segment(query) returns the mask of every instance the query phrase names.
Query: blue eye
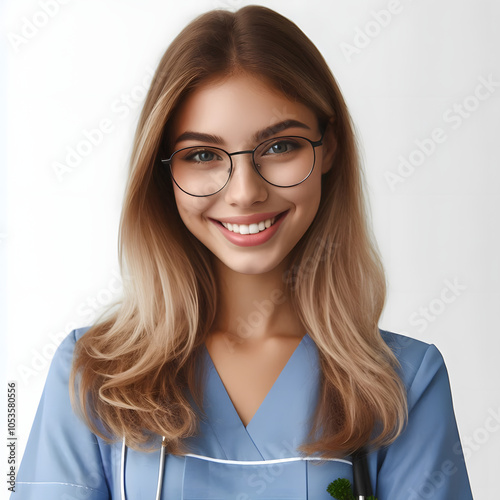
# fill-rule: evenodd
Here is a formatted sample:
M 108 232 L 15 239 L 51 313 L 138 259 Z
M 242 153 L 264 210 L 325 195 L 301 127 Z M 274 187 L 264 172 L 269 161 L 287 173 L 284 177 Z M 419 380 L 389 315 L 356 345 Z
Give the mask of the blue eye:
M 197 150 L 199 151 L 192 152 L 185 157 L 185 161 L 193 161 L 199 163 L 204 163 L 211 162 L 217 160 L 222 160 L 221 156 L 212 151 L 208 150 Z
M 267 155 L 271 155 L 287 153 L 299 147 L 299 146 L 296 142 L 289 139 L 286 140 L 281 140 L 271 144 L 269 148 L 262 154 Z

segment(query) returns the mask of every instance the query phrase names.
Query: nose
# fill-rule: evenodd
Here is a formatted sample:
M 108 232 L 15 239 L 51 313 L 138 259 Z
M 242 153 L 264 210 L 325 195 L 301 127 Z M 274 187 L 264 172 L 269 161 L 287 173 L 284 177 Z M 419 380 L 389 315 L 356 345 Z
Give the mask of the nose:
M 268 195 L 267 188 L 267 184 L 255 170 L 252 161 L 252 155 L 248 153 L 232 156 L 233 167 L 230 180 L 225 189 L 225 201 L 229 204 L 244 207 L 249 207 L 255 203 L 265 201 Z

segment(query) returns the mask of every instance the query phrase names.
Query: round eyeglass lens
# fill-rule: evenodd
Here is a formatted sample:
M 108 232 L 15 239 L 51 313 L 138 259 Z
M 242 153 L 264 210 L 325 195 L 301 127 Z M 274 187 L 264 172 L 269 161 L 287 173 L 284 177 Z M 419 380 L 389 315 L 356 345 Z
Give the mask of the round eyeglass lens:
M 264 142 L 254 151 L 254 161 L 257 169 L 262 177 L 272 184 L 282 187 L 288 187 L 298 184 L 307 178 L 313 169 L 315 155 L 313 146 L 308 140 L 298 137 L 281 137 Z
M 181 190 L 196 196 L 205 196 L 213 194 L 217 192 L 224 187 L 228 180 L 231 167 L 231 162 L 230 158 L 226 152 L 218 148 L 210 147 L 189 147 L 178 151 L 174 154 L 171 160 L 171 170 L 174 180 Z

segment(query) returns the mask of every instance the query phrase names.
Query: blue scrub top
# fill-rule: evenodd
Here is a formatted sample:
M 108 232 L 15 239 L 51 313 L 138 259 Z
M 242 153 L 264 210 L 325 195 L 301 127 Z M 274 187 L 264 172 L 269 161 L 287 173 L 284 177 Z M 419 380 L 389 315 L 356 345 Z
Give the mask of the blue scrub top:
M 352 480 L 351 459 L 318 461 L 311 457 L 305 459 L 296 449 L 306 438 L 320 390 L 320 371 L 318 349 L 310 336 L 306 333 L 249 424 L 244 427 L 205 347 L 204 354 L 207 368 L 204 391 L 204 406 L 207 418 L 200 422 L 200 434 L 187 440 L 191 453 L 187 456 L 166 455 L 161 499 L 170 500 L 332 500 L 326 489 L 329 483 L 340 477 Z M 92 433 L 74 413 L 70 405 L 68 385 L 75 342 L 87 331 L 87 327 L 72 331 L 61 344 L 54 356 L 17 478 L 12 500 L 69 499 L 121 499 L 121 479 L 124 474 L 124 497 L 131 500 L 154 500 L 156 494 L 160 451 L 146 453 L 122 448 L 122 442 L 108 444 Z M 381 331 L 383 337 L 401 363 L 401 375 L 408 391 L 409 422 L 403 433 L 389 446 L 368 455 L 368 465 L 374 492 L 379 500 L 471 500 L 472 496 L 455 419 L 447 371 L 437 347 L 397 334 Z

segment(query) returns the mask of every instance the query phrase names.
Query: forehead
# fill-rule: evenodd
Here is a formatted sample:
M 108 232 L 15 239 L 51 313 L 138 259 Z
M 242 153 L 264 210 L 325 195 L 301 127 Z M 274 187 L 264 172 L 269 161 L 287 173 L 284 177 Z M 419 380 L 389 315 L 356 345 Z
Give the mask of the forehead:
M 238 74 L 226 78 L 209 80 L 191 93 L 187 97 L 177 109 L 172 126 L 172 140 L 176 140 L 180 135 L 188 131 L 206 133 L 220 136 L 228 144 L 249 146 L 250 137 L 255 139 L 256 132 L 283 122 L 301 122 L 307 125 L 312 132 L 312 137 L 316 137 L 317 120 L 313 111 L 302 103 L 292 100 L 258 77 L 247 74 Z M 305 127 L 292 127 L 285 132 L 304 133 Z M 282 131 L 276 128 L 277 133 Z

